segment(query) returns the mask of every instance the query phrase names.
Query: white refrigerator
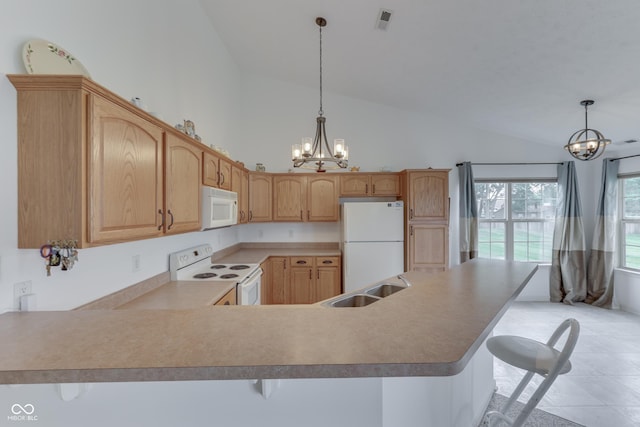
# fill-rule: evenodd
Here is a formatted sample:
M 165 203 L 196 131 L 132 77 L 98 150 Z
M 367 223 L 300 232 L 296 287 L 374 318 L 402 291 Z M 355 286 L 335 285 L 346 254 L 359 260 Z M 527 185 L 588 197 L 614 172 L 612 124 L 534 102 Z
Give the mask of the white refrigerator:
M 343 274 L 344 292 L 350 292 L 404 272 L 404 224 L 403 220 L 404 210 L 402 201 L 390 202 L 345 202 L 342 206 L 341 229 L 341 239 L 343 255 Z

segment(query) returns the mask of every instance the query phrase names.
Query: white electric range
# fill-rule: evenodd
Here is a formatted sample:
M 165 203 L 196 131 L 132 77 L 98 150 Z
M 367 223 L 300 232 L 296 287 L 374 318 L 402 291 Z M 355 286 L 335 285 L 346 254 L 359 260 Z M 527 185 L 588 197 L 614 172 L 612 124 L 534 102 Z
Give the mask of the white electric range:
M 169 254 L 169 269 L 172 281 L 234 281 L 236 286 L 237 305 L 260 305 L 260 290 L 262 270 L 258 264 L 234 264 L 212 263 L 211 258 L 214 249 L 208 243 Z

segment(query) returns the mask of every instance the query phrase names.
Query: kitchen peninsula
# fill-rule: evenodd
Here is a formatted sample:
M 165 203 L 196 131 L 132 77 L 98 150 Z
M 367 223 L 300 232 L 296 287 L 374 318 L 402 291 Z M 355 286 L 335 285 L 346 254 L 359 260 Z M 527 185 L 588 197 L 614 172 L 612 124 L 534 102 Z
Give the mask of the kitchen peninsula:
M 491 358 L 482 346 L 495 325 L 538 268 L 533 264 L 476 259 L 435 275 L 416 272 L 405 273 L 412 286 L 365 307 L 345 308 L 329 308 L 318 304 L 310 305 L 206 307 L 188 310 L 88 310 L 84 311 L 7 313 L 0 316 L 0 383 L 7 384 L 204 380 L 385 377 L 392 381 L 408 377 L 446 377 L 457 383 L 461 375 L 474 383 L 467 393 L 481 390 L 475 398 L 487 403 L 493 389 Z

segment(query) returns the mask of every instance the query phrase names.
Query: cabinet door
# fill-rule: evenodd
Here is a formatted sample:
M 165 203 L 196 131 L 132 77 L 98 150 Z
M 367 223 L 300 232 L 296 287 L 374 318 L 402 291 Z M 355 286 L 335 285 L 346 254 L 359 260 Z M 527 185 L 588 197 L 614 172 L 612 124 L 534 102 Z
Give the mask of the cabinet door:
M 236 290 L 235 288 L 226 293 L 221 299 L 217 301 L 214 305 L 218 306 L 233 305 L 237 305 Z
M 316 264 L 315 302 L 324 300 L 338 295 L 342 293 L 341 278 L 340 257 L 316 257 Z
M 355 172 L 354 173 L 344 174 L 340 176 L 340 196 L 347 197 L 352 197 L 365 196 L 369 195 L 370 174 L 362 174 Z
M 338 176 L 313 176 L 308 178 L 308 189 L 306 221 L 338 221 L 339 217 L 338 184 Z
M 90 124 L 88 178 L 88 241 L 94 243 L 121 241 L 155 237 L 162 235 L 163 184 L 163 133 L 160 128 L 144 120 L 135 114 L 119 107 L 97 96 L 91 96 L 90 101 Z
M 249 173 L 249 222 L 267 222 L 272 220 L 272 180 L 270 174 L 258 173 Z
M 409 172 L 409 220 L 439 220 L 448 222 L 449 199 L 448 196 L 448 171 L 422 171 L 418 172 Z
M 371 195 L 376 196 L 399 196 L 401 192 L 400 183 L 400 176 L 397 174 L 372 174 L 371 177 Z
M 267 283 L 263 290 L 262 301 L 266 304 L 285 304 L 287 301 L 287 290 L 289 286 L 290 278 L 289 279 L 288 257 L 270 257 L 268 261 L 268 274 Z
M 308 304 L 313 302 L 313 288 L 314 282 L 313 271 L 313 267 L 293 267 L 292 265 L 290 276 L 289 297 L 287 301 L 290 304 Z
M 436 272 L 443 271 L 448 268 L 448 226 L 444 225 L 420 224 L 411 224 L 409 232 L 408 271 Z
M 275 175 L 273 178 L 273 221 L 294 222 L 302 222 L 306 213 L 306 177 L 301 176 L 281 175 Z
M 218 184 L 219 188 L 226 190 L 231 190 L 232 176 L 232 163 L 228 159 L 224 157 L 220 157 L 219 162 L 219 180 Z
M 248 223 L 248 172 L 245 170 L 236 166 L 232 166 L 231 173 L 231 191 L 238 193 L 238 223 Z
M 166 134 L 165 164 L 165 232 L 171 234 L 199 230 L 201 226 L 201 161 L 202 151 L 198 149 L 189 142 L 171 134 Z
M 203 175 L 202 180 L 203 184 L 208 186 L 215 187 L 219 186 L 220 175 L 219 164 L 219 157 L 209 152 L 204 151 L 203 156 L 203 162 L 202 171 Z

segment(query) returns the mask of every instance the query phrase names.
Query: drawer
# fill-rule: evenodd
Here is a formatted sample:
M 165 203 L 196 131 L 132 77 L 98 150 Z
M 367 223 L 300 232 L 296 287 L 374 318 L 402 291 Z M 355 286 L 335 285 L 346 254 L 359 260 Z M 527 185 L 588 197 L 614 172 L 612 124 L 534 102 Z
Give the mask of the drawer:
M 325 257 L 316 257 L 316 265 L 317 267 L 328 266 L 340 266 L 340 257 L 338 256 L 329 256 Z
M 292 267 L 311 267 L 315 264 L 313 263 L 314 259 L 313 257 L 305 257 L 293 256 L 295 257 L 290 257 L 291 268 Z

